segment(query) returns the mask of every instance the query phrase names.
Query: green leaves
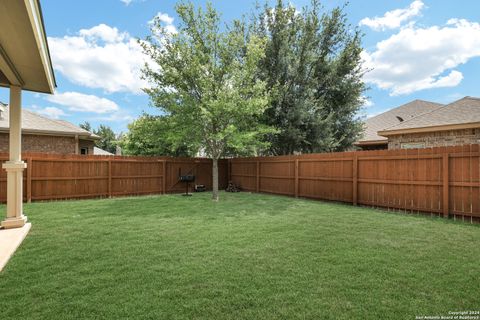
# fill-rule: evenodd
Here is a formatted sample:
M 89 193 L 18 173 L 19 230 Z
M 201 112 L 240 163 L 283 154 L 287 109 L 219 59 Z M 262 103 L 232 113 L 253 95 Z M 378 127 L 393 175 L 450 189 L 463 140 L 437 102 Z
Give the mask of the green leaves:
M 177 11 L 180 21 L 177 34 L 172 34 L 162 28 L 159 21 L 152 28 L 152 35 L 141 45 L 157 64 L 154 68 L 145 67 L 144 75 L 153 85 L 153 89 L 147 90 L 153 105 L 161 109 L 172 122 L 182 124 L 182 129 L 174 128 L 171 133 L 193 141 L 204 148 L 209 156 L 215 157 L 247 153 L 253 150 L 276 154 L 284 154 L 333 151 L 349 149 L 363 128 L 357 115 L 363 101 L 362 97 L 366 89 L 362 80 L 363 72 L 361 65 L 361 34 L 359 30 L 349 25 L 343 8 L 337 8 L 325 13 L 317 0 L 312 0 L 311 6 L 300 11 L 283 1 L 279 0 L 273 8 L 265 4 L 263 11 L 253 16 L 249 26 L 242 20 L 237 20 L 225 26 L 221 25 L 221 15 L 208 3 L 205 8 L 195 8 L 192 3 L 184 2 L 177 5 Z
M 108 126 L 100 124 L 97 129 L 93 129 L 89 122 L 86 121 L 79 125 L 83 129 L 92 133 L 99 136 L 101 138 L 95 141 L 95 145 L 99 148 L 104 150 L 115 154 L 118 143 L 118 138 L 114 131 Z
M 350 28 L 342 9 L 334 9 L 331 13 L 319 14 L 322 8 L 316 0 L 300 13 L 293 7 L 278 0 L 274 9 L 268 6 L 247 25 L 243 20 L 236 20 L 225 26 L 221 25 L 221 16 L 209 2 L 203 10 L 188 2 L 181 2 L 175 7 L 179 18 L 178 33 L 172 33 L 162 27 L 159 20 L 154 23 L 149 37 L 139 43 L 155 63 L 144 68 L 144 77 L 153 85 L 147 91 L 152 105 L 158 108 L 165 114 L 157 125 L 162 131 L 146 130 L 142 127 L 160 120 L 146 118 L 131 127 L 124 148 L 133 152 L 165 152 L 182 148 L 189 153 L 199 149 L 214 160 L 227 156 L 275 154 L 291 154 L 295 152 L 313 152 L 343 150 L 351 146 L 361 129 L 360 123 L 356 116 L 365 87 L 362 81 L 360 35 L 358 30 Z M 214 199 L 215 195 L 216 172 L 214 164 Z M 135 145 L 142 140 L 143 147 Z
M 194 156 L 198 152 L 199 146 L 190 143 L 180 135 L 174 133 L 175 127 L 181 128 L 179 124 L 173 122 L 173 118 L 161 116 L 152 116 L 144 114 L 129 125 L 129 132 L 123 136 L 120 142 L 124 154 L 131 155 L 158 156 L 158 155 L 171 156 Z
M 266 39 L 259 35 L 248 35 L 244 21 L 235 21 L 224 29 L 221 25 L 219 13 L 208 3 L 205 9 L 194 7 L 192 3 L 181 3 L 176 6 L 177 13 L 180 18 L 179 33 L 174 35 L 169 34 L 155 23 L 148 44 L 144 44 L 145 51 L 157 64 L 156 69 L 146 68 L 143 75 L 153 84 L 153 89 L 146 91 L 150 96 L 152 104 L 163 111 L 168 122 L 178 124 L 168 133 L 178 138 L 171 141 L 189 141 L 193 144 L 197 144 L 211 157 L 216 159 L 231 153 L 243 154 L 257 145 L 264 146 L 261 140 L 268 129 L 266 125 L 260 125 L 259 120 L 269 102 L 269 95 L 264 81 L 258 78 L 258 66 L 265 54 Z
M 115 154 L 116 150 L 117 142 L 117 138 L 114 132 L 109 126 L 105 125 L 100 125 L 97 130 L 94 130 L 94 133 L 99 136 L 100 136 L 100 140 L 96 141 L 96 146 L 111 153 Z
M 260 64 L 259 77 L 267 83 L 267 88 L 271 94 L 270 105 L 262 118 L 264 123 L 278 129 L 278 133 L 268 137 L 271 143 L 270 154 L 291 154 L 297 152 L 307 153 L 344 150 L 351 147 L 361 130 L 361 123 L 357 116 L 362 103 L 361 97 L 365 89 L 362 79 L 363 73 L 361 67 L 361 35 L 358 30 L 349 26 L 342 7 L 322 14 L 322 8 L 317 0 L 312 1 L 311 6 L 303 9 L 300 14 L 294 7 L 278 0 L 275 7 L 267 6 L 253 18 L 254 24 L 250 29 L 268 39 L 266 46 L 266 53 Z

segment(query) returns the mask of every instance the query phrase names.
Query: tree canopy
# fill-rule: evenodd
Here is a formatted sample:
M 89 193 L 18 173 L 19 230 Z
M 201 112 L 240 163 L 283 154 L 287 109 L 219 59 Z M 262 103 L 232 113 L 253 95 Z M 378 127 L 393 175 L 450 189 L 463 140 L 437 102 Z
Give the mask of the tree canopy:
M 87 121 L 84 122 L 80 124 L 79 123 L 79 127 L 87 131 L 92 132 L 92 128 L 90 123 Z
M 344 150 L 352 146 L 362 129 L 362 123 L 357 114 L 363 102 L 364 84 L 362 80 L 363 72 L 361 61 L 361 34 L 359 30 L 350 26 L 342 8 L 336 8 L 329 12 L 322 12 L 322 8 L 317 0 L 313 0 L 310 6 L 305 8 L 300 12 L 294 7 L 281 0 L 277 0 L 276 7 L 265 6 L 262 11 L 256 13 L 252 20 L 251 32 L 267 39 L 265 55 L 260 64 L 260 78 L 267 83 L 267 88 L 271 94 L 270 104 L 263 116 L 263 122 L 278 129 L 278 133 L 268 136 L 271 143 L 270 153 L 277 154 L 307 153 Z
M 358 28 L 350 26 L 342 6 L 326 12 L 317 0 L 300 11 L 282 0 L 278 0 L 273 7 L 267 4 L 253 14 L 249 23 L 239 20 L 223 25 L 219 14 L 210 3 L 198 8 L 188 2 L 177 3 L 176 10 L 179 18 L 178 33 L 163 26 L 161 19 L 157 17 L 151 27 L 151 35 L 139 42 L 153 63 L 145 66 L 143 76 L 152 86 L 144 91 L 149 95 L 151 104 L 162 111 L 162 116 L 143 116 L 129 126 L 129 132 L 121 141 L 126 153 L 152 155 L 164 154 L 177 155 L 192 155 L 199 150 L 213 160 L 213 198 L 218 199 L 218 159 L 225 156 L 308 153 L 345 150 L 351 147 L 362 130 L 362 122 L 358 115 L 366 88 L 362 80 L 364 74 L 361 57 L 361 34 Z
M 268 105 L 269 97 L 265 82 L 258 77 L 259 63 L 264 58 L 266 38 L 249 33 L 244 21 L 236 20 L 224 28 L 219 14 L 209 2 L 204 9 L 195 7 L 190 3 L 180 3 L 175 6 L 180 22 L 177 33 L 172 33 L 162 26 L 162 22 L 157 17 L 151 29 L 152 34 L 142 43 L 144 50 L 155 62 L 155 66 L 147 66 L 144 71 L 144 75 L 152 84 L 152 88 L 146 90 L 153 105 L 161 109 L 170 123 L 171 135 L 178 137 L 177 142 L 187 139 L 193 144 L 198 145 L 213 162 L 213 199 L 218 200 L 218 159 L 226 155 L 227 151 L 235 150 L 241 153 L 248 150 L 251 154 L 265 149 L 266 145 L 263 140 L 264 135 L 273 131 L 259 121 Z
M 116 135 L 114 131 L 110 127 L 106 125 L 100 124 L 98 128 L 95 130 L 93 130 L 93 133 L 99 136 L 101 138 L 95 142 L 96 146 L 99 148 L 114 154 L 116 153 L 116 148 L 118 144 L 117 140 L 118 140 Z
M 176 140 L 180 137 L 171 134 L 171 123 L 167 117 L 163 116 L 154 116 L 145 114 L 128 125 L 129 131 L 121 138 L 120 145 L 125 155 L 161 156 L 171 156 L 190 157 L 195 156 L 198 151 L 198 147 L 194 145 L 189 144 L 188 140 L 182 139 L 182 141 Z
M 114 154 L 116 153 L 116 148 L 118 144 L 119 137 L 115 133 L 109 126 L 101 124 L 99 126 L 97 129 L 93 129 L 91 125 L 88 121 L 86 121 L 78 125 L 83 129 L 88 131 L 100 137 L 100 139 L 95 141 L 95 145 L 99 148 Z

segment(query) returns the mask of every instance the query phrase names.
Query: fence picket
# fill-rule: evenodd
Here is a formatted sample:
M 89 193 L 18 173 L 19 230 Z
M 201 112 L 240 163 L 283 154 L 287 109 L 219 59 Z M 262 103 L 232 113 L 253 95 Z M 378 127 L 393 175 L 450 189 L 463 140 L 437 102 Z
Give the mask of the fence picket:
M 340 201 L 354 204 L 439 215 L 458 217 L 470 221 L 480 222 L 480 146 L 476 145 L 443 147 L 415 150 L 366 151 L 274 157 L 240 158 L 219 161 L 220 188 L 225 188 L 229 180 L 249 191 L 263 192 L 318 199 Z M 28 166 L 24 177 L 25 201 L 38 200 L 107 197 L 125 195 L 174 193 L 184 191 L 184 186 L 178 183 L 178 172 L 196 174 L 196 183 L 211 188 L 211 161 L 203 158 L 136 157 L 55 155 L 54 154 L 23 154 Z M 6 201 L 6 173 L 2 170 L 0 174 L 0 201 Z M 2 153 L 0 157 L 1 162 L 8 159 L 8 154 Z
M 306 155 L 232 159 L 229 169 L 236 174 L 231 175 L 231 180 L 242 187 L 253 175 L 257 185 L 262 185 L 273 177 L 279 177 L 275 181 L 275 189 L 267 192 L 309 198 L 340 201 L 355 204 L 399 210 L 410 213 L 424 213 L 445 216 L 457 216 L 468 217 L 470 221 L 480 222 L 480 172 L 479 145 L 471 146 L 442 147 L 412 150 L 359 151 L 348 153 L 310 154 Z M 269 174 L 251 174 L 251 165 Z M 250 184 L 245 184 L 245 189 L 252 191 L 259 189 L 250 187 Z M 294 172 L 290 171 L 289 163 L 294 165 Z
M 123 195 L 152 194 L 160 194 L 170 192 L 183 192 L 185 187 L 181 183 L 175 186 L 178 180 L 177 171 L 169 173 L 167 163 L 169 157 L 140 157 L 56 155 L 50 154 L 26 153 L 22 155 L 27 164 L 27 168 L 24 172 L 24 179 L 25 201 L 82 198 L 109 197 Z M 196 183 L 205 185 L 207 189 L 211 189 L 211 160 L 202 158 L 185 158 L 171 159 L 176 164 L 170 169 L 185 172 L 192 167 L 200 166 L 200 170 L 196 173 L 197 177 Z M 0 170 L 0 202 L 6 202 L 6 171 Z M 220 188 L 226 187 L 226 172 L 227 168 L 226 161 L 222 159 L 219 163 L 220 179 L 219 184 Z M 8 160 L 8 154 L 0 153 L 0 161 Z

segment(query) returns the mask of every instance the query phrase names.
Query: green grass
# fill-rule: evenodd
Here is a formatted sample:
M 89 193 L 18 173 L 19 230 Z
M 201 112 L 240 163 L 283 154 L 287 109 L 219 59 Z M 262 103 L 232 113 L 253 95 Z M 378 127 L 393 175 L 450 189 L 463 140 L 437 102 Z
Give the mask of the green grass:
M 0 276 L 0 319 L 334 319 L 414 319 L 416 315 L 440 315 L 451 311 L 480 309 L 480 227 L 436 218 L 390 213 L 352 206 L 266 195 L 222 193 L 220 203 L 211 202 L 208 193 L 187 198 L 179 195 L 26 204 L 25 210 L 33 225 L 30 234 Z

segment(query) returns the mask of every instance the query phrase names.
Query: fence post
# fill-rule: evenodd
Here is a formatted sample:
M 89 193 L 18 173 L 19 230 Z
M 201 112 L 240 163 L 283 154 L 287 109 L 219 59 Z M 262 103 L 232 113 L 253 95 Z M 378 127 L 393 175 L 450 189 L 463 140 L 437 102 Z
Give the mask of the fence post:
M 260 182 L 260 162 L 258 161 L 256 161 L 256 190 L 257 194 L 259 192 Z
M 162 194 L 166 194 L 166 160 L 163 160 L 162 165 L 163 165 L 162 172 Z
M 449 152 L 445 152 L 442 157 L 443 159 L 442 163 L 443 183 L 443 216 L 448 219 L 449 213 Z
M 112 162 L 110 158 L 108 161 L 108 195 L 111 199 L 112 195 Z
M 27 202 L 30 203 L 32 199 L 32 158 L 30 157 L 28 158 L 27 159 L 27 173 L 26 171 L 27 177 L 26 185 L 27 191 Z
M 356 153 L 353 156 L 353 162 L 352 179 L 353 183 L 352 190 L 352 202 L 355 207 L 358 203 L 358 189 L 357 191 L 358 185 L 358 157 Z
M 295 159 L 295 168 L 294 172 L 295 176 L 295 197 L 298 198 L 299 188 L 299 173 L 298 171 L 299 167 L 299 163 L 298 159 Z

